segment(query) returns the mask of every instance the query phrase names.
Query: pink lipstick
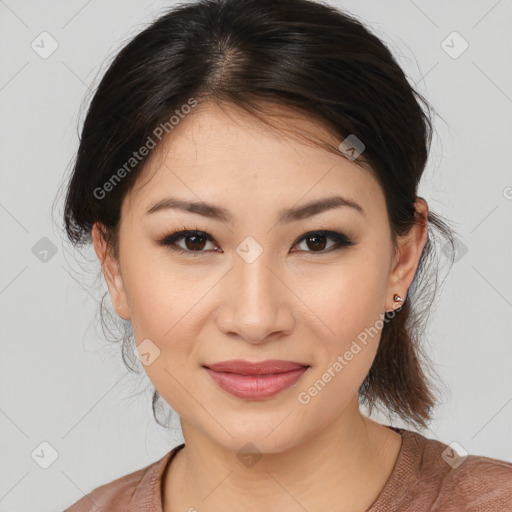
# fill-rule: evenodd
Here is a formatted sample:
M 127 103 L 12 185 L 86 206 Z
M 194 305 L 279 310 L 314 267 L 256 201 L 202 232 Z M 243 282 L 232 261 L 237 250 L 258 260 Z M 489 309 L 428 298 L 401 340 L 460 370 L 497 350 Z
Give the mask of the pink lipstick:
M 274 396 L 295 384 L 310 366 L 306 364 L 283 360 L 270 360 L 253 363 L 241 360 L 231 360 L 203 366 L 215 383 L 222 389 L 239 398 L 257 400 Z

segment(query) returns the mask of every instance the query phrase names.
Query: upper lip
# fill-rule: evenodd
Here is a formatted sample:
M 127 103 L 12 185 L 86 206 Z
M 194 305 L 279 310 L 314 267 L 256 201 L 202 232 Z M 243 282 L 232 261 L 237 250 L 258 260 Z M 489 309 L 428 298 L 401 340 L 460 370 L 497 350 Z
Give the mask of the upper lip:
M 257 362 L 252 362 L 241 360 L 230 360 L 202 366 L 218 372 L 234 373 L 244 375 L 260 375 L 280 373 L 286 372 L 309 366 L 310 365 L 286 360 L 269 360 Z

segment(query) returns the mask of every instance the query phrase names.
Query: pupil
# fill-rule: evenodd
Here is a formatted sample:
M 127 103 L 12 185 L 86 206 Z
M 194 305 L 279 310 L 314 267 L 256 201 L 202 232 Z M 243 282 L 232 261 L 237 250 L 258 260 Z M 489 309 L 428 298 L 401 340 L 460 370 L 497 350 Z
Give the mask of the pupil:
M 188 250 L 189 249 L 193 250 L 202 249 L 204 246 L 204 237 L 199 235 L 192 235 L 188 237 L 188 240 L 196 240 L 196 242 L 192 242 L 192 244 L 187 243 Z M 198 241 L 197 243 L 197 239 L 203 239 L 203 243 L 201 245 Z M 198 248 L 197 246 L 198 242 L 200 246 Z
M 320 249 L 323 249 L 325 246 L 325 237 L 323 236 L 314 235 L 309 237 L 309 240 L 316 240 L 318 241 L 319 239 L 323 240 L 324 243 L 320 242 Z M 314 247 L 319 248 L 319 244 L 317 243 L 313 243 Z

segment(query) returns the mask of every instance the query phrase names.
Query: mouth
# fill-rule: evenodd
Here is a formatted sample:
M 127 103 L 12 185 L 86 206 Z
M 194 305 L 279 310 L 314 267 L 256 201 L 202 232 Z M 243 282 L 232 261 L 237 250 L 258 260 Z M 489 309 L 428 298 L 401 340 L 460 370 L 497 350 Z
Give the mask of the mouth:
M 271 360 L 253 363 L 240 360 L 233 360 L 213 364 L 203 365 L 203 367 L 217 385 L 225 391 L 236 397 L 251 400 L 263 399 L 272 397 L 296 384 L 299 380 L 310 367 L 310 365 L 291 361 L 279 360 Z
M 258 362 L 252 362 L 241 360 L 231 360 L 205 365 L 203 366 L 217 372 L 232 373 L 242 375 L 262 375 L 277 374 L 299 369 L 300 368 L 309 367 L 308 364 L 285 360 L 269 360 Z

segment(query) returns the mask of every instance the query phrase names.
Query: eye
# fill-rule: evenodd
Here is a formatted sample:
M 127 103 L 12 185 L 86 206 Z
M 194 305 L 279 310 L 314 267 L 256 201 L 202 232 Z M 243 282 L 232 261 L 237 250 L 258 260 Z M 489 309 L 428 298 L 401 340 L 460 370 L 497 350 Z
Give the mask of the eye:
M 305 252 L 314 252 L 324 253 L 354 245 L 356 244 L 345 235 L 341 233 L 333 231 L 312 231 L 314 232 L 309 232 L 302 236 L 294 245 L 301 243 L 305 243 L 307 247 L 313 248 L 315 250 Z M 329 239 L 333 240 L 334 242 L 331 246 L 326 249 L 327 242 L 325 241 Z
M 179 253 L 202 253 L 207 242 L 213 242 L 213 238 L 205 232 L 197 230 L 190 230 L 184 229 L 179 231 L 176 231 L 158 241 L 160 245 L 168 247 L 173 250 L 177 251 Z M 179 245 L 177 241 L 183 241 L 185 245 Z M 191 255 L 196 256 L 196 254 Z
M 159 245 L 167 247 L 181 254 L 188 253 L 194 256 L 210 251 L 203 250 L 208 242 L 213 243 L 214 239 L 209 234 L 199 230 L 192 230 L 185 229 L 174 232 L 157 241 Z M 301 236 L 293 245 L 294 246 L 300 243 L 305 243 L 306 247 L 313 248 L 313 250 L 302 249 L 302 252 L 325 253 L 354 245 L 356 244 L 342 233 L 331 231 L 319 231 L 309 232 Z M 329 246 L 326 241 L 330 239 L 334 243 Z M 212 249 L 217 252 L 222 252 L 222 250 Z M 183 241 L 183 245 L 179 244 Z

